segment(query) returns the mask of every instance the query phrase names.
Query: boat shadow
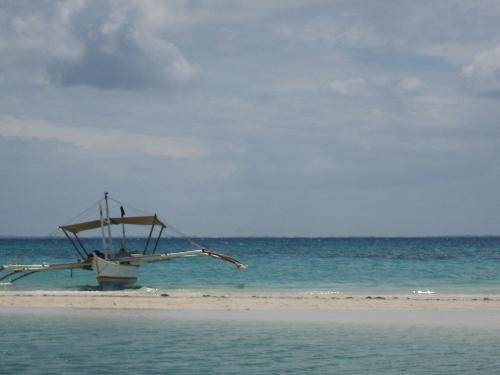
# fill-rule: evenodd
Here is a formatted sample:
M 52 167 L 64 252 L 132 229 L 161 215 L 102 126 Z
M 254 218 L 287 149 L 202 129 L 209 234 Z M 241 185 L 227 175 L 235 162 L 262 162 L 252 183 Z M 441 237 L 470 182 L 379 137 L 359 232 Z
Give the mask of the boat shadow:
M 88 285 L 78 285 L 69 287 L 65 288 L 68 290 L 79 291 L 118 291 L 137 290 L 143 288 L 143 286 L 141 285 L 136 285 L 125 287 L 116 286 L 108 285 L 110 286 Z

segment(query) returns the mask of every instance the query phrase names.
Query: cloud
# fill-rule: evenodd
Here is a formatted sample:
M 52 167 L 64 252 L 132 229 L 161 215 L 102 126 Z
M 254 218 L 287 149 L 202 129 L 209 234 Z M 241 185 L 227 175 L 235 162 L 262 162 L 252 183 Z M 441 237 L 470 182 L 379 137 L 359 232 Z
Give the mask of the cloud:
M 476 2 L 449 0 L 443 0 L 431 5 L 410 1 L 400 2 L 396 8 L 392 1 L 381 0 L 374 2 L 366 2 L 361 7 L 349 1 L 328 2 L 322 6 L 317 6 L 318 11 L 311 17 L 304 17 L 305 22 L 291 22 L 276 28 L 277 33 L 290 39 L 305 42 L 309 44 L 315 43 L 334 48 L 370 50 L 378 57 L 388 52 L 418 55 L 423 58 L 439 60 L 444 64 L 462 65 L 475 53 L 491 43 L 497 42 L 500 25 L 497 20 L 500 13 L 500 4 L 494 0 L 485 0 Z
M 485 47 L 488 43 L 484 38 L 480 40 L 476 40 L 466 41 L 462 40 L 458 41 L 447 41 L 440 43 L 431 43 L 425 44 L 417 49 L 418 53 L 426 56 L 433 57 L 447 61 L 459 66 L 470 62 L 470 57 L 474 55 L 479 51 Z
M 343 80 L 332 80 L 327 85 L 328 89 L 333 93 L 340 96 L 367 96 L 384 93 L 387 95 L 392 93 L 399 94 L 415 94 L 420 92 L 423 88 L 423 83 L 421 79 L 415 76 L 406 76 L 398 78 L 377 77 L 369 79 L 359 78 L 354 78 Z
M 412 77 L 404 77 L 398 81 L 398 87 L 403 91 L 409 93 L 414 93 L 420 91 L 423 85 L 423 83 L 421 79 L 420 78 L 411 76 Z
M 346 20 L 340 20 L 332 18 L 320 17 L 307 23 L 303 28 L 299 30 L 298 34 L 300 38 L 307 42 L 325 42 L 335 44 L 342 46 L 357 47 L 375 47 L 383 44 L 383 41 L 375 30 L 370 28 L 367 24 L 354 24 Z
M 353 96 L 368 95 L 368 84 L 365 79 L 359 78 L 353 78 L 346 80 L 334 80 L 328 83 L 329 89 L 335 94 L 342 96 Z
M 494 193 L 470 194 L 498 184 L 499 134 L 495 121 L 500 113 L 496 102 L 466 95 L 459 89 L 462 81 L 490 80 L 497 72 L 482 76 L 478 67 L 461 75 L 461 68 L 475 63 L 473 57 L 499 44 L 498 2 L 441 1 L 431 4 L 384 1 L 371 2 L 294 0 L 290 1 L 175 0 L 171 1 L 114 0 L 62 1 L 41 0 L 37 2 L 3 1 L 0 7 L 0 167 L 4 176 L 2 212 L 10 216 L 33 209 L 18 197 L 30 197 L 34 208 L 43 213 L 39 202 L 48 201 L 44 195 L 72 191 L 74 196 L 83 196 L 103 185 L 133 197 L 141 193 L 147 180 L 152 193 L 140 196 L 152 202 L 154 195 L 175 197 L 164 202 L 164 212 L 186 212 L 183 221 L 197 233 L 219 234 L 222 227 L 234 236 L 236 220 L 246 234 L 333 234 L 388 234 L 421 233 L 436 224 L 452 222 L 472 195 L 478 212 L 475 229 L 494 221 L 494 213 L 482 216 L 495 200 Z M 455 211 L 436 218 L 436 209 L 451 193 L 457 196 Z M 392 219 L 359 224 L 361 211 L 375 217 L 384 209 Z M 403 222 L 409 212 L 425 212 L 420 221 L 393 229 L 392 222 Z M 4 222 L 1 233 L 12 233 L 18 226 Z M 140 90 L 153 85 L 174 90 Z M 32 216 L 25 221 L 34 225 L 41 220 Z M 456 233 L 470 233 L 471 227 L 465 227 Z M 282 221 L 300 216 L 306 220 Z M 407 209 L 412 200 L 417 211 Z M 424 201 L 428 210 L 417 210 Z M 303 221 L 314 223 L 304 230 Z M 443 193 L 436 193 L 436 185 L 441 185 Z M 61 169 L 68 175 L 61 182 Z M 254 221 L 260 225 L 248 231 Z M 423 188 L 434 195 L 421 194 Z M 345 212 L 352 213 L 346 222 Z M 188 86 L 193 90 L 176 90 Z
M 463 71 L 466 76 L 480 76 L 485 77 L 492 76 L 500 72 L 500 44 L 495 48 L 490 50 L 484 51 L 476 55 L 473 60 L 471 64 L 464 67 Z
M 0 137 L 41 141 L 54 141 L 72 145 L 86 152 L 93 152 L 109 156 L 124 156 L 145 155 L 167 157 L 177 159 L 189 159 L 208 155 L 208 149 L 198 140 L 187 137 L 177 137 L 150 135 L 128 131 L 112 129 L 103 129 L 95 127 L 88 127 L 82 128 L 56 125 L 35 119 L 22 119 L 4 116 L 0 120 Z
M 475 55 L 471 63 L 463 68 L 463 73 L 468 80 L 469 84 L 482 95 L 500 96 L 500 44 L 493 49 L 483 51 Z
M 30 70 L 30 74 L 19 74 L 20 78 L 32 77 L 34 81 L 43 82 L 39 77 L 45 75 L 45 81 L 60 86 L 86 85 L 102 88 L 122 88 L 131 89 L 147 87 L 168 87 L 190 82 L 198 76 L 200 68 L 186 59 L 176 44 L 169 40 L 165 33 L 171 18 L 169 11 L 170 4 L 162 2 L 128 1 L 71 1 L 48 3 L 46 8 L 40 7 L 37 11 L 17 6 L 0 14 L 0 30 L 3 36 L 0 42 L 0 51 L 3 56 L 8 56 L 2 63 L 13 70 L 21 65 Z
M 98 37 L 91 41 L 86 42 L 85 52 L 81 58 L 75 59 L 59 59 L 50 63 L 48 69 L 51 82 L 62 86 L 87 85 L 103 88 L 126 88 L 131 89 L 144 87 L 169 86 L 190 81 L 196 77 L 199 71 L 197 67 L 187 61 L 174 44 L 147 34 L 142 34 L 134 29 L 124 33 L 115 33 L 111 36 Z

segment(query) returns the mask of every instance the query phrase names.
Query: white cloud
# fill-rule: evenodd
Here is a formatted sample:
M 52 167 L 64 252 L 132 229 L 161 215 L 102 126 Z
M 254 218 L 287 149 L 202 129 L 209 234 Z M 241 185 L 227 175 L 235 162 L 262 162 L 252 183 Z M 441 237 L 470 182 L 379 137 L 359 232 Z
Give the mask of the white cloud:
M 423 83 L 420 78 L 413 76 L 407 76 L 399 78 L 379 77 L 374 77 L 369 79 L 359 78 L 354 78 L 343 80 L 333 80 L 328 83 L 327 86 L 332 93 L 342 96 L 367 96 L 385 93 L 385 95 L 393 93 L 415 94 L 421 91 L 423 87 Z
M 463 68 L 463 73 L 473 88 L 481 94 L 493 95 L 496 96 L 500 95 L 500 44 L 495 48 L 481 52 L 475 55 L 471 63 Z
M 198 140 L 187 137 L 177 137 L 150 135 L 128 131 L 113 129 L 105 129 L 94 127 L 88 127 L 82 128 L 56 125 L 35 119 L 22 119 L 3 116 L 0 120 L 0 137 L 44 141 L 54 141 L 73 145 L 85 152 L 95 152 L 101 155 L 128 156 L 141 155 L 160 156 L 178 159 L 185 159 L 201 157 L 208 154 L 207 148 Z
M 333 17 L 328 17 L 322 16 L 310 20 L 303 26 L 298 28 L 282 27 L 276 30 L 283 35 L 290 36 L 296 36 L 304 41 L 309 43 L 314 42 L 328 43 L 334 45 L 361 48 L 381 46 L 384 42 L 378 32 L 367 23 L 362 24 L 354 22 L 350 18 L 345 19 Z
M 418 52 L 424 55 L 434 57 L 445 60 L 457 65 L 462 65 L 470 62 L 470 57 L 482 50 L 488 43 L 483 40 L 479 40 L 467 41 L 461 40 L 459 41 L 448 41 L 440 43 L 432 43 L 426 44 L 418 48 Z
M 353 96 L 368 95 L 368 84 L 366 80 L 362 78 L 351 78 L 353 79 L 341 80 L 334 80 L 328 83 L 329 89 L 335 94 L 342 96 Z
M 491 76 L 497 74 L 500 70 L 500 44 L 495 48 L 490 50 L 484 51 L 476 55 L 473 60 L 472 63 L 464 67 L 463 71 L 465 75 L 470 77 L 475 76 L 480 76 L 484 77 Z
M 398 81 L 398 86 L 402 91 L 410 93 L 414 93 L 420 91 L 423 85 L 423 83 L 421 79 L 417 77 L 409 76 L 411 77 L 404 77 Z
M 280 93 L 301 92 L 313 92 L 318 90 L 324 88 L 324 84 L 319 83 L 317 80 L 309 79 L 304 79 L 289 77 L 285 79 L 278 79 L 261 87 L 257 87 L 257 90 L 264 92 Z
M 329 6 L 322 7 L 315 17 L 305 17 L 305 23 L 290 23 L 276 27 L 277 33 L 288 38 L 313 43 L 321 43 L 337 48 L 371 49 L 380 53 L 389 52 L 409 53 L 438 59 L 454 65 L 462 65 L 475 53 L 488 45 L 498 42 L 500 6 L 497 0 L 484 0 L 475 2 L 450 0 L 442 0 L 431 5 L 408 1 L 400 2 L 396 8 L 391 1 L 364 2 L 360 7 L 348 1 L 331 2 Z

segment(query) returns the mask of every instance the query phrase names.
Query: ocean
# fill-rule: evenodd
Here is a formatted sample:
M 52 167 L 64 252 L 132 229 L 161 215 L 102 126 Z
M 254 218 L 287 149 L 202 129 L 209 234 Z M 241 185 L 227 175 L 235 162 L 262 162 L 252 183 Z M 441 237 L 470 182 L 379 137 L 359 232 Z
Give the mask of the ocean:
M 65 315 L 36 313 L 10 314 L 0 313 L 0 370 L 2 374 L 149 374 L 343 374 L 497 374 L 500 366 L 500 330 L 452 327 L 344 325 L 317 323 L 244 322 L 167 320 L 141 313 L 95 312 L 91 313 Z
M 333 294 L 500 294 L 500 237 L 438 237 L 433 238 L 216 238 L 196 239 L 203 244 L 238 259 L 249 266 L 246 270 L 239 270 L 227 263 L 211 258 L 188 258 L 153 264 L 141 267 L 137 287 L 159 290 L 181 291 L 197 293 L 241 293 Z M 78 256 L 65 239 L 14 239 L 2 238 L 0 242 L 0 263 L 49 263 L 75 261 Z M 11 286 L 3 279 L 2 290 L 91 290 L 96 287 L 95 273 L 87 271 L 77 270 L 71 272 L 67 270 L 38 273 L 23 279 Z M 189 249 L 186 242 L 178 239 L 165 239 L 159 246 L 162 252 Z M 143 249 L 144 239 L 129 240 L 129 249 Z M 101 244 L 98 239 L 86 239 L 87 249 L 99 249 Z
M 380 324 L 252 320 L 174 319 L 145 311 L 56 310 L 0 309 L 0 374 L 7 374 L 235 374 L 497 374 L 500 367 L 500 330 L 494 327 L 448 326 L 417 324 Z M 369 295 L 398 294 L 469 295 L 500 294 L 500 237 L 445 237 L 439 238 L 219 238 L 197 239 L 206 245 L 237 258 L 249 266 L 239 271 L 229 264 L 208 258 L 193 258 L 154 264 L 141 268 L 138 289 L 145 292 L 174 291 L 181 293 L 331 295 Z M 75 254 L 63 239 L 4 239 L 0 240 L 0 263 L 67 262 L 75 259 Z M 85 271 L 56 271 L 32 275 L 11 286 L 5 279 L 0 291 L 85 291 L 97 289 L 94 273 Z M 180 250 L 184 244 L 175 238 L 161 243 L 161 250 Z M 90 248 L 99 248 L 99 240 L 88 240 Z M 129 245 L 140 247 L 144 239 L 135 239 Z

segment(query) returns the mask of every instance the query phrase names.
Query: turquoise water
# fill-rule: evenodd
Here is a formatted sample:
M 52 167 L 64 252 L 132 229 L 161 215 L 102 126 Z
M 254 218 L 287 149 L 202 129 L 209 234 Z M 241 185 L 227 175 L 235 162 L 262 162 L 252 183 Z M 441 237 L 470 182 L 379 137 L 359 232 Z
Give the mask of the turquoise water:
M 390 374 L 497 374 L 500 367 L 500 329 L 456 326 L 351 324 L 302 322 L 197 320 L 184 320 L 146 311 L 118 311 L 80 310 L 60 311 L 2 309 L 0 313 L 0 374 L 110 374 L 125 373 L 150 374 Z M 500 238 L 401 238 L 225 239 L 201 239 L 206 245 L 238 258 L 250 266 L 245 270 L 238 270 L 228 264 L 209 258 L 194 258 L 155 264 L 141 268 L 139 285 L 153 288 L 181 291 L 240 293 L 314 293 L 318 292 L 361 293 L 412 293 L 419 290 L 440 293 L 500 293 Z M 63 239 L 0 239 L 0 263 L 67 262 L 77 258 Z M 87 290 L 97 289 L 93 272 L 75 271 L 72 278 L 69 271 L 55 271 L 38 274 L 21 280 L 15 285 L 2 285 L 0 290 Z M 185 245 L 176 240 L 163 242 L 161 249 L 180 250 Z M 90 239 L 89 248 L 98 248 L 99 241 Z M 144 240 L 135 240 L 132 244 L 139 247 Z
M 441 293 L 500 293 L 500 237 L 453 237 L 449 238 L 262 238 L 198 239 L 206 245 L 237 258 L 250 266 L 244 270 L 238 270 L 227 263 L 209 258 L 192 258 L 153 264 L 141 267 L 138 284 L 146 287 L 171 290 L 218 291 L 241 293 L 253 293 L 257 291 L 299 293 L 411 293 L 419 291 Z M 5 239 L 0 239 L 0 263 L 32 263 L 73 261 L 78 257 L 65 239 Z M 94 272 L 78 270 L 71 275 L 69 271 L 42 272 L 18 281 L 15 285 L 3 285 L 1 290 L 36 289 L 93 289 L 96 285 Z M 185 250 L 186 244 L 178 240 L 165 240 L 159 245 L 162 251 Z M 129 248 L 142 248 L 145 240 L 140 239 L 129 242 Z M 100 248 L 100 240 L 87 240 L 88 249 Z
M 0 370 L 2 374 L 116 374 L 124 373 L 151 374 L 340 374 L 497 374 L 500 367 L 500 331 L 491 329 L 449 328 L 413 326 L 403 327 L 382 327 L 363 325 L 343 325 L 327 324 L 163 320 L 157 317 L 136 317 L 110 312 L 78 315 L 0 314 Z

